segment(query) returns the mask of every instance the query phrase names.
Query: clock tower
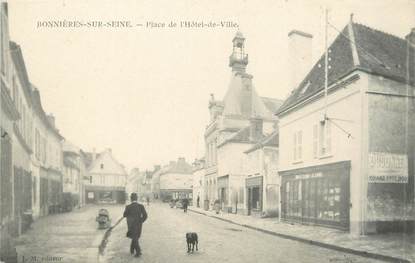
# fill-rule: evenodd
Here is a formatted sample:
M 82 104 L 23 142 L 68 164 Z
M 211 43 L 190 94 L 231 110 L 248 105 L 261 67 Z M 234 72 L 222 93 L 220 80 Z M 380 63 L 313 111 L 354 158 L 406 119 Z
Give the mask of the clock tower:
M 233 43 L 233 51 L 229 58 L 229 65 L 232 69 L 233 72 L 245 72 L 246 67 L 248 63 L 248 56 L 245 52 L 244 47 L 245 38 L 244 37 L 240 31 L 238 31 L 232 41 Z

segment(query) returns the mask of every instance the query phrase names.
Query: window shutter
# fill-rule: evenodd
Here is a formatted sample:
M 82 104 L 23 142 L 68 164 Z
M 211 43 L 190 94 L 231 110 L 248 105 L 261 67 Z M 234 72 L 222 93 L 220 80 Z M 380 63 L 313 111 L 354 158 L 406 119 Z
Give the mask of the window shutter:
M 314 126 L 313 124 L 313 157 L 316 158 L 318 157 L 318 127 L 316 123 Z
M 331 153 L 331 125 L 330 121 L 326 121 L 325 125 L 326 130 L 326 134 L 325 139 L 326 139 L 326 143 L 325 145 L 326 149 L 325 149 L 327 154 Z
M 293 159 L 296 160 L 297 160 L 297 151 L 296 153 L 297 149 L 297 132 L 294 132 L 294 140 L 293 147 L 294 145 L 293 152 Z
M 298 159 L 302 159 L 302 131 L 299 131 L 298 134 L 297 142 L 298 146 L 298 151 L 297 155 Z

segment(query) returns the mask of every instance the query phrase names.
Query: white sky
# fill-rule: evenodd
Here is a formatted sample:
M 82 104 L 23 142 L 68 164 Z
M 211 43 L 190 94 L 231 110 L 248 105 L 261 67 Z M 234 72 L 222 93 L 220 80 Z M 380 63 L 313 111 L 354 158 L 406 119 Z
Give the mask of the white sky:
M 403 0 L 361 1 L 307 1 L 275 0 L 271 1 L 237 0 L 224 1 L 212 0 L 201 1 L 141 0 L 9 0 L 9 24 L 11 39 L 21 45 L 30 79 L 40 90 L 45 111 L 55 114 L 57 125 L 64 137 L 88 152 L 95 146 L 98 151 L 111 147 L 115 156 L 130 169 L 137 166 L 141 169 L 150 168 L 155 164 L 164 164 L 182 155 L 189 161 L 204 154 L 204 130 L 209 121 L 208 102 L 210 93 L 221 99 L 226 92 L 230 76 L 228 61 L 232 46 L 231 42 L 236 30 L 231 28 L 205 29 L 150 29 L 141 28 L 119 29 L 99 29 L 37 28 L 37 21 L 56 20 L 130 20 L 134 23 L 181 21 L 236 21 L 247 39 L 246 50 L 250 59 L 247 71 L 254 75 L 254 83 L 259 95 L 284 99 L 289 92 L 288 48 L 287 33 L 293 29 L 299 29 L 314 35 L 313 44 L 313 62 L 322 55 L 324 30 L 323 6 L 329 2 L 331 23 L 342 29 L 349 20 L 350 13 L 354 13 L 354 21 L 402 37 L 406 35 L 415 24 L 415 1 Z M 330 29 L 329 39 L 333 39 L 338 34 Z

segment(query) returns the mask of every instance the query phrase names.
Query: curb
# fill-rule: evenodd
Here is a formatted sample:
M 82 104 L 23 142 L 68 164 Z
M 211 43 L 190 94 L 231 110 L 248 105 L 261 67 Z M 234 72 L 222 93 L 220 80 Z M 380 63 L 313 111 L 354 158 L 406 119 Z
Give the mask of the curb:
M 413 262 L 407 259 L 390 256 L 359 250 L 335 245 L 313 240 L 291 235 L 276 232 L 244 224 L 241 224 L 231 220 L 222 218 L 217 216 L 208 214 L 203 212 L 197 211 L 188 208 L 189 211 L 206 216 L 220 220 L 225 222 L 240 226 L 253 230 L 267 234 L 287 239 L 296 241 L 307 244 L 321 247 L 329 249 L 356 255 L 364 257 L 369 258 L 380 260 L 388 262 L 407 263 Z

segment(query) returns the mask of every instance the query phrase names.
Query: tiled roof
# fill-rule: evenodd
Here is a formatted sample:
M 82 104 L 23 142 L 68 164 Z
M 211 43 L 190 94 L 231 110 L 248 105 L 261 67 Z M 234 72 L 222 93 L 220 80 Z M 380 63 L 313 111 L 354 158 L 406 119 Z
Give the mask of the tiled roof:
M 244 152 L 247 153 L 248 153 L 264 147 L 278 147 L 279 145 L 279 135 L 278 128 L 276 131 L 265 137 L 260 141 L 257 143 L 252 147 L 246 151 Z
M 265 105 L 265 101 L 259 97 L 252 82 L 252 76 L 246 73 L 237 72 L 233 72 L 229 86 L 229 87 L 223 101 L 224 104 L 223 115 L 228 116 L 241 116 L 245 118 L 249 118 L 255 116 L 267 119 L 272 119 L 274 112 L 270 111 L 269 107 L 276 107 L 273 105 L 275 101 L 267 99 L 268 106 Z
M 259 140 L 253 141 L 251 140 L 250 131 L 250 126 L 248 126 L 241 129 L 236 133 L 232 136 L 217 146 L 220 147 L 226 144 L 231 142 L 240 143 L 251 143 L 253 144 L 258 142 Z M 263 135 L 260 139 L 260 140 L 265 137 L 265 135 Z
M 285 101 L 278 99 L 266 97 L 261 97 L 261 99 L 264 103 L 265 105 L 268 109 L 270 111 L 273 113 L 275 113 L 283 103 Z
M 39 91 L 35 86 L 31 85 L 33 89 L 31 99 L 32 97 L 32 103 L 35 110 L 35 111 L 46 127 L 56 135 L 60 140 L 64 139 L 62 135 L 59 132 L 50 122 L 42 106 L 40 95 Z
M 186 162 L 185 160 L 180 160 L 180 159 L 177 161 L 173 161 L 166 167 L 165 167 L 161 173 L 162 174 L 172 173 L 187 174 L 191 174 L 193 169 L 191 165 Z
M 26 67 L 21 49 L 19 45 L 12 41 L 10 41 L 9 44 L 11 52 L 11 56 L 17 72 L 18 77 L 23 86 L 22 88 L 26 97 L 28 101 L 28 103 L 31 103 L 31 87 L 28 76 Z
M 333 84 L 346 75 L 357 69 L 370 73 L 384 76 L 398 81 L 405 82 L 406 70 L 406 51 L 407 47 L 406 40 L 360 24 L 354 23 L 350 23 L 338 35 L 329 48 L 329 64 L 330 68 L 328 72 L 328 85 Z M 277 112 L 278 115 L 324 89 L 324 62 L 325 58 L 324 53 L 298 87 L 294 89 Z M 354 49 L 358 52 L 354 61 L 353 54 Z M 412 75 L 411 84 L 414 80 Z M 414 57 L 412 52 L 411 58 Z
M 93 153 L 89 152 L 86 152 L 82 150 L 79 152 L 81 153 L 81 157 L 86 167 L 86 168 L 90 168 L 91 165 L 93 161 Z M 101 155 L 97 153 L 96 155 L 96 159 L 97 158 Z

